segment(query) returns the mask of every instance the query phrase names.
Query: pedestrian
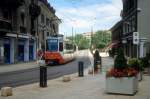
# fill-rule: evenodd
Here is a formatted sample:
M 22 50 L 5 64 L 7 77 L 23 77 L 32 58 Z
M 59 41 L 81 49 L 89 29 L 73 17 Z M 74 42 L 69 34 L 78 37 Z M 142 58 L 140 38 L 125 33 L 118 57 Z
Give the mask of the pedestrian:
M 98 65 L 101 65 L 101 56 L 99 55 L 99 51 L 97 49 L 94 54 L 94 71 L 98 71 Z

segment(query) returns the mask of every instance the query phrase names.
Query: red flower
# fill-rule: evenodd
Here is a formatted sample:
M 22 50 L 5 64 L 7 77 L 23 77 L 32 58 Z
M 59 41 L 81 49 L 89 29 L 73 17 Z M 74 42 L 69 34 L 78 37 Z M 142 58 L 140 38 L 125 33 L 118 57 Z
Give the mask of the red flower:
M 113 68 L 111 70 L 107 72 L 106 76 L 109 77 L 130 77 L 135 76 L 139 73 L 138 72 L 136 69 L 132 68 L 128 68 L 121 70 Z

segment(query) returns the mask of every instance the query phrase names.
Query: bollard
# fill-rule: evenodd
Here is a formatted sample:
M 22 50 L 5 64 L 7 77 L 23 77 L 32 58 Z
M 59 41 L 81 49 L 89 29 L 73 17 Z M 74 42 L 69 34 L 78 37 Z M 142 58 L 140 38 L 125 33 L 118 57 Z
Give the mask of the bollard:
M 47 67 L 45 66 L 40 66 L 40 87 L 47 87 Z
M 78 73 L 79 77 L 83 77 L 84 75 L 84 64 L 81 60 L 79 63 L 78 61 Z

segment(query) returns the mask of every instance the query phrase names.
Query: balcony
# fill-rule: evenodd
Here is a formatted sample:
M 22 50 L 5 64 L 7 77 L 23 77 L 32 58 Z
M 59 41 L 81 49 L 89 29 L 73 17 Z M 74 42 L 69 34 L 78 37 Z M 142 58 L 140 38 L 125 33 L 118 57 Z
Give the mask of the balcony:
M 12 28 L 11 21 L 4 19 L 0 18 L 0 35 L 5 35 L 7 33 L 12 31 Z

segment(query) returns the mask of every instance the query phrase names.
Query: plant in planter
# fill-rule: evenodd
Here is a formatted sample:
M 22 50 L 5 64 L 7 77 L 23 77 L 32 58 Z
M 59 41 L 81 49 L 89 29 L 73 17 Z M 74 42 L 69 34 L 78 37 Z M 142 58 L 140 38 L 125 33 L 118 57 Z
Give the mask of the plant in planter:
M 142 79 L 142 72 L 144 69 L 143 65 L 144 65 L 143 61 L 135 58 L 130 58 L 132 59 L 129 59 L 128 63 L 129 67 L 134 68 L 137 72 L 138 70 L 138 74 L 137 77 L 138 75 L 138 80 L 141 81 Z
M 122 49 L 118 49 L 117 55 L 114 61 L 114 66 L 111 70 L 107 72 L 106 77 L 106 92 L 109 93 L 125 94 L 128 94 L 132 95 L 136 93 L 138 89 L 138 82 L 137 77 L 138 71 L 134 68 L 131 67 L 127 65 L 127 61 L 125 57 L 124 56 L 123 50 Z

